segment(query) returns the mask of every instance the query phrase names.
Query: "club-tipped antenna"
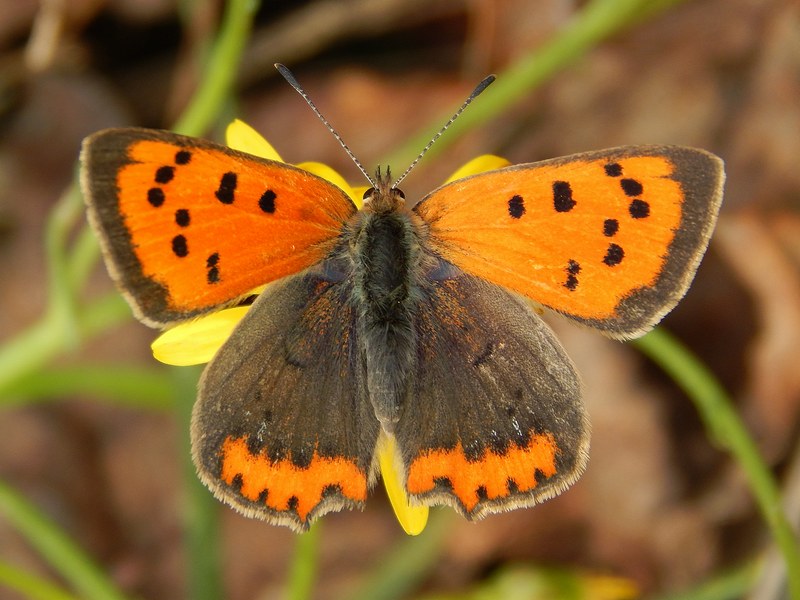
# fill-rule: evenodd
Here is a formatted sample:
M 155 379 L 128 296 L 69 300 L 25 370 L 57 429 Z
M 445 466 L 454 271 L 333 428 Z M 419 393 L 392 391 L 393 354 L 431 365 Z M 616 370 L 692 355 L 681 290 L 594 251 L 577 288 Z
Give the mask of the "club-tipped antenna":
M 496 78 L 495 75 L 489 75 L 480 82 L 475 88 L 456 112 L 433 137 L 400 177 L 393 183 L 392 189 L 396 188 L 416 165 L 439 138 L 461 114 L 473 100 L 479 96 Z
M 362 164 L 350 149 L 339 134 L 319 110 L 291 72 L 285 65 L 279 63 L 275 63 L 275 67 L 283 77 L 301 96 L 317 116 L 329 130 L 347 154 L 370 183 L 372 187 L 377 187 L 376 183 L 366 170 Z

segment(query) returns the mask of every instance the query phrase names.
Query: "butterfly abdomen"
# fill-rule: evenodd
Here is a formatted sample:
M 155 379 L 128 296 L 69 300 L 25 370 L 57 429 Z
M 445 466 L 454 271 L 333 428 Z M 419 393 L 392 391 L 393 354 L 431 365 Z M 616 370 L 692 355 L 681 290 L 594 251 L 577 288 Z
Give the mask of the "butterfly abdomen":
M 354 300 L 358 308 L 357 319 L 362 348 L 367 366 L 367 386 L 376 416 L 388 431 L 397 420 L 408 389 L 409 377 L 415 366 L 416 342 L 413 324 L 414 312 L 419 291 L 413 276 L 420 259 L 420 253 L 415 226 L 407 213 L 397 212 L 376 213 L 365 211 L 360 214 L 352 233 L 350 248 L 354 272 Z

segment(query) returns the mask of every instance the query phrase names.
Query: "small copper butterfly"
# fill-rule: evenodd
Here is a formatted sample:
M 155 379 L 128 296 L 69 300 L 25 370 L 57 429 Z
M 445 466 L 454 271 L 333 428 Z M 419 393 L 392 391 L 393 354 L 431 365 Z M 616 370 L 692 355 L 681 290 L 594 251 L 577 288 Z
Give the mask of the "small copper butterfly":
M 301 530 L 326 512 L 362 506 L 377 476 L 376 446 L 381 435 L 392 435 L 399 451 L 401 480 L 410 499 L 425 505 L 449 504 L 469 519 L 534 504 L 561 493 L 579 478 L 587 461 L 589 431 L 578 373 L 532 302 L 619 339 L 635 337 L 652 328 L 684 296 L 709 241 L 722 197 L 723 161 L 706 151 L 676 146 L 628 146 L 503 168 L 458 180 L 434 190 L 410 209 L 388 173 L 378 175 L 360 211 L 342 189 L 304 170 L 170 132 L 129 128 L 100 131 L 85 140 L 82 153 L 82 185 L 91 222 L 99 235 L 110 272 L 142 322 L 161 328 L 230 304 L 260 285 L 270 283 L 207 367 L 201 381 L 191 427 L 193 454 L 201 479 L 220 498 L 243 513 Z

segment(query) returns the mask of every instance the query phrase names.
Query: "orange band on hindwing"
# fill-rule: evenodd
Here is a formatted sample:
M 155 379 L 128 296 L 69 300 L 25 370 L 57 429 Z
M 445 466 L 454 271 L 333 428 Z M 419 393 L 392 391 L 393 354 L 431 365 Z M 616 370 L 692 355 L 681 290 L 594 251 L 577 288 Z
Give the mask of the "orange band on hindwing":
M 434 490 L 437 483 L 447 479 L 452 492 L 463 506 L 467 513 L 471 513 L 482 501 L 508 498 L 514 493 L 528 492 L 536 488 L 540 477 L 549 478 L 556 474 L 556 455 L 558 447 L 553 434 L 532 435 L 527 447 L 513 446 L 501 454 L 488 449 L 479 460 L 472 461 L 466 458 L 461 442 L 453 450 L 431 450 L 413 460 L 408 470 L 407 489 L 411 495 L 423 495 Z
M 309 516 L 322 501 L 327 491 L 334 489 L 347 499 L 357 503 L 366 501 L 367 481 L 365 473 L 353 462 L 343 458 L 331 458 L 321 457 L 315 452 L 308 466 L 299 467 L 289 458 L 276 461 L 270 460 L 264 452 L 253 454 L 248 448 L 246 438 L 227 437 L 221 449 L 222 462 L 221 479 L 230 486 L 235 486 L 239 494 L 253 502 L 260 503 L 277 512 L 295 511 L 301 521 L 307 522 Z

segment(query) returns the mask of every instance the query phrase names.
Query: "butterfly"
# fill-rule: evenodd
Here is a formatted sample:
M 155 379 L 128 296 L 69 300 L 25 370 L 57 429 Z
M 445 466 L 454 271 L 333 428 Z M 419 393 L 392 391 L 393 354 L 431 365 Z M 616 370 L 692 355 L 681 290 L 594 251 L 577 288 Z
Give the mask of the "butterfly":
M 168 131 L 128 128 L 101 131 L 84 140 L 81 180 L 90 222 L 99 235 L 108 269 L 141 321 L 164 328 L 235 303 L 259 286 L 269 283 L 203 373 L 191 425 L 193 457 L 201 479 L 217 497 L 247 515 L 302 531 L 315 519 L 334 510 L 363 507 L 378 472 L 376 450 L 381 436 L 390 435 L 398 448 L 398 466 L 407 496 L 421 505 L 450 505 L 469 519 L 538 503 L 562 492 L 579 478 L 588 460 L 589 430 L 579 377 L 569 357 L 538 313 L 544 307 L 619 340 L 635 337 L 651 329 L 684 296 L 709 241 L 722 198 L 723 162 L 704 150 L 673 146 L 628 146 L 501 168 L 440 186 L 410 208 L 388 172 L 376 176 L 360 211 L 342 189 L 302 169 Z

